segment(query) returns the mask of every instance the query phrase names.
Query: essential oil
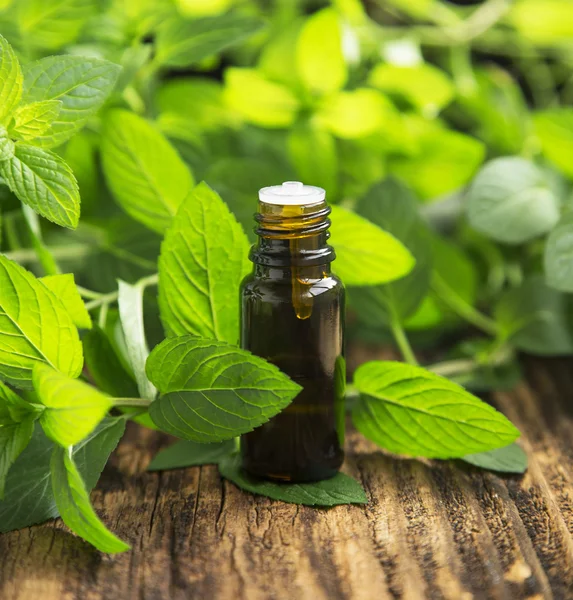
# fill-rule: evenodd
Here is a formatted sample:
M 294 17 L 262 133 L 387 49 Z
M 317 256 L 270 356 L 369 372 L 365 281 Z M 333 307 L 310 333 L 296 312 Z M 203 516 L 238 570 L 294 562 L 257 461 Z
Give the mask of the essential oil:
M 343 461 L 345 364 L 344 357 L 344 327 L 345 297 L 343 284 L 331 271 L 331 263 L 335 258 L 334 249 L 327 244 L 330 209 L 326 203 L 324 189 L 297 182 L 287 182 L 279 186 L 264 188 L 259 192 L 259 211 L 256 216 L 258 241 L 251 250 L 250 258 L 254 265 L 253 273 L 246 277 L 241 286 L 241 346 L 276 365 L 304 388 L 291 404 L 267 423 L 242 437 L 241 444 L 243 467 L 250 474 L 267 479 L 289 482 L 317 481 L 335 476 Z

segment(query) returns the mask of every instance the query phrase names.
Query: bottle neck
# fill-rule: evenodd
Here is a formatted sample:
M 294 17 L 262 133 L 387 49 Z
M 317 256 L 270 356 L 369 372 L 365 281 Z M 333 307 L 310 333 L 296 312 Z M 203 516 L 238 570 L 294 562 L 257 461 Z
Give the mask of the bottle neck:
M 267 273 L 263 268 L 278 270 L 296 267 L 312 273 L 330 273 L 330 264 L 335 257 L 334 250 L 327 242 L 330 235 L 328 231 L 330 207 L 323 201 L 310 205 L 280 205 L 259 202 L 259 212 L 254 216 L 259 225 L 255 228 L 259 241 L 251 248 L 250 258 L 256 265 L 255 272 Z

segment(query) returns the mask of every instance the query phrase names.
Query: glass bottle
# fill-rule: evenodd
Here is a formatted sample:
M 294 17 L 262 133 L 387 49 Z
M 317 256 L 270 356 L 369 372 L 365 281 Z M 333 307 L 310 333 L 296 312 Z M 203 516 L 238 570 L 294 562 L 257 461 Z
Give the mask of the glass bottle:
M 344 325 L 345 297 L 343 284 L 331 271 L 331 263 L 335 258 L 334 249 L 327 244 L 330 209 L 326 203 L 324 189 L 296 182 L 286 182 L 279 186 L 264 188 L 259 192 L 259 211 L 256 216 L 258 241 L 251 249 L 250 258 L 254 265 L 253 271 L 241 284 L 241 346 L 276 365 L 304 388 L 287 408 L 268 422 L 242 437 L 241 448 L 243 468 L 250 474 L 271 480 L 291 482 L 317 481 L 334 476 L 343 462 L 345 361 L 344 356 Z

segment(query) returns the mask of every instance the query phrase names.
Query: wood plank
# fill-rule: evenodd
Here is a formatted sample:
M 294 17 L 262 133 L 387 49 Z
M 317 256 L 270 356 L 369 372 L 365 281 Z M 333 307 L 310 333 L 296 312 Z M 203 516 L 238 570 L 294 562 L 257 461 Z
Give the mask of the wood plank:
M 353 432 L 349 433 L 345 471 L 363 482 L 370 501 L 366 507 L 344 506 L 327 509 L 294 506 L 247 494 L 219 478 L 216 468 L 211 466 L 160 473 L 145 473 L 145 467 L 158 448 L 168 443 L 168 437 L 132 426 L 92 495 L 96 507 L 106 524 L 133 545 L 133 551 L 116 557 L 104 556 L 65 530 L 60 520 L 0 536 L 0 596 L 3 600 L 102 599 L 225 598 L 242 599 L 295 598 L 303 600 L 423 598 L 468 599 L 572 598 L 573 592 L 573 375 L 570 361 L 558 360 L 524 361 L 528 380 L 512 391 L 493 394 L 491 401 L 523 431 L 522 444 L 530 456 L 530 468 L 526 476 L 503 476 L 482 472 L 464 463 L 424 462 L 388 456 Z

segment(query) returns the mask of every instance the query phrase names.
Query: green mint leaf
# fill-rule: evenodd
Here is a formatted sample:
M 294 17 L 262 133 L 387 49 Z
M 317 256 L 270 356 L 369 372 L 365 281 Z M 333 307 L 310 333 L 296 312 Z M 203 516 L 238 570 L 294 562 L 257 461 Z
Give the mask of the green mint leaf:
M 506 417 L 456 384 L 421 368 L 397 362 L 384 362 L 374 361 L 361 365 L 355 373 L 354 384 L 361 394 L 352 411 L 353 423 L 363 435 L 380 446 L 397 454 L 435 458 L 459 458 L 471 453 L 487 451 L 508 445 L 519 436 L 519 432 Z
M 73 274 L 59 274 L 40 278 L 41 283 L 48 287 L 63 304 L 77 327 L 83 329 L 91 329 L 92 325 L 91 318 L 80 295 L 76 286 Z
M 400 131 L 395 133 L 397 140 L 407 139 L 412 148 L 411 152 L 403 152 L 388 159 L 389 172 L 401 179 L 423 200 L 430 201 L 459 190 L 469 182 L 483 161 L 486 151 L 485 145 L 474 137 L 445 128 L 437 119 L 432 120 L 403 114 L 401 117 L 406 120 Z
M 7 125 L 20 101 L 22 95 L 23 85 L 23 77 L 19 62 L 12 48 L 5 38 L 0 35 L 0 125 Z
M 242 41 L 256 32 L 262 27 L 263 22 L 259 18 L 230 13 L 223 15 L 190 20 L 185 20 L 180 18 L 168 20 L 159 30 L 156 37 L 156 55 L 154 61 L 159 65 L 167 67 L 189 67 Z
M 18 0 L 18 9 L 15 13 L 17 25 L 20 33 L 26 41 L 26 47 L 36 48 L 44 50 L 54 51 L 75 41 L 86 23 L 87 19 L 96 13 L 97 3 L 92 0 L 51 0 L 47 5 L 44 0 Z
M 0 426 L 0 499 L 4 499 L 5 484 L 9 469 L 24 450 L 30 441 L 34 430 L 35 417 L 28 417 L 20 422 L 9 425 Z
M 147 377 L 145 367 L 149 352 L 145 335 L 143 315 L 143 293 L 144 289 L 142 285 L 131 285 L 119 279 L 119 292 L 118 303 L 121 322 L 127 348 L 127 355 L 135 376 L 141 397 L 152 400 L 156 397 L 157 390 Z
M 409 250 L 416 262 L 412 271 L 402 279 L 383 285 L 353 288 L 348 290 L 351 305 L 355 308 L 361 321 L 369 327 L 379 327 L 389 322 L 391 314 L 397 314 L 403 321 L 414 313 L 428 292 L 430 284 L 432 255 L 428 230 L 418 214 L 418 204 L 411 192 L 403 185 L 391 179 L 373 186 L 364 197 L 360 199 L 356 207 L 358 213 L 396 238 Z M 336 261 L 334 265 L 336 271 Z
M 161 451 L 153 458 L 147 469 L 149 471 L 158 471 L 183 468 L 208 464 L 217 464 L 224 457 L 230 454 L 234 451 L 235 445 L 234 440 L 229 440 L 217 443 L 201 444 L 191 441 L 185 440 L 181 440 Z
M 50 459 L 54 445 L 44 434 L 41 426 L 37 424 L 31 441 L 9 472 L 6 483 L 4 500 L 0 502 L 0 534 L 36 524 L 58 516 L 58 512 L 52 491 L 50 471 Z M 74 448 L 74 459 L 89 491 L 94 488 L 111 453 L 115 449 L 125 430 L 125 418 L 115 419 L 108 418 L 103 421 L 94 432 Z
M 348 77 L 348 70 L 343 52 L 342 33 L 342 21 L 338 12 L 335 8 L 324 8 L 306 19 L 298 35 L 295 52 L 296 70 L 300 79 L 309 90 L 320 95 L 335 92 L 343 87 Z
M 573 213 L 566 213 L 561 219 L 557 225 L 550 233 L 546 241 L 544 257 L 544 267 L 547 284 L 553 288 L 565 292 L 573 292 Z
M 386 63 L 380 63 L 370 72 L 369 83 L 382 91 L 406 99 L 411 105 L 419 110 L 425 115 L 434 116 L 454 98 L 456 88 L 446 73 L 429 63 L 423 63 L 410 66 L 395 65 Z
M 71 449 L 55 447 L 52 454 L 51 463 L 52 489 L 58 511 L 62 519 L 71 530 L 102 552 L 117 553 L 129 550 L 130 546 L 111 533 L 98 518 L 91 504 L 86 486 L 78 469 L 74 462 Z
M 49 129 L 51 125 L 57 117 L 62 107 L 62 102 L 58 100 L 45 100 L 21 106 L 14 111 L 14 122 L 10 129 L 11 135 L 17 139 L 26 141 L 33 140 L 44 134 Z
M 331 200 L 337 196 L 338 189 L 339 163 L 335 139 L 330 133 L 312 122 L 302 121 L 290 128 L 287 141 L 289 156 L 301 181 L 313 181 L 314 185 L 325 188 L 327 199 Z
M 415 264 L 415 259 L 407 248 L 391 234 L 357 214 L 337 206 L 333 206 L 331 216 L 331 237 L 336 250 L 335 271 L 348 286 L 353 286 L 384 284 L 400 278 L 411 272 Z
M 40 402 L 46 407 L 40 417 L 40 422 L 47 436 L 58 444 L 65 447 L 75 445 L 88 436 L 104 418 L 113 405 L 113 400 L 82 381 L 67 377 L 47 365 L 39 364 L 35 366 L 33 375 L 34 387 Z
M 50 290 L 25 269 L 0 255 L 0 309 L 2 316 L 0 323 L 0 378 L 18 387 L 32 388 L 32 368 L 39 362 L 45 363 L 71 377 L 76 377 L 80 374 L 83 364 L 83 353 L 77 330 L 63 304 Z
M 330 97 L 328 102 L 324 104 L 316 114 L 316 122 L 340 139 L 355 140 L 374 135 L 379 135 L 389 123 L 395 122 L 397 115 L 396 109 L 386 97 L 376 90 L 368 88 L 360 88 L 349 91 L 341 91 Z
M 15 151 L 15 143 L 10 138 L 7 131 L 4 127 L 0 125 L 0 162 L 6 162 L 10 160 L 14 157 Z
M 153 350 L 147 362 L 147 374 L 162 394 L 150 407 L 150 416 L 159 428 L 178 437 L 202 443 L 216 442 L 230 439 L 247 432 L 264 423 L 287 406 L 299 392 L 301 388 L 273 365 L 247 351 L 236 348 L 224 342 L 200 339 L 192 336 L 184 336 L 166 340 Z
M 104 173 L 115 198 L 124 210 L 135 219 L 150 228 L 161 233 L 169 226 L 179 207 L 191 190 L 194 182 L 190 171 L 169 142 L 155 126 L 141 117 L 124 110 L 113 110 L 107 114 L 104 125 L 102 144 L 102 157 Z
M 187 120 L 192 120 L 200 130 L 210 131 L 219 130 L 224 126 L 236 124 L 236 116 L 230 111 L 223 98 L 223 87 L 221 83 L 213 79 L 201 77 L 178 77 L 164 80 L 157 91 L 156 104 L 161 115 L 169 114 L 177 116 Z
M 251 268 L 248 258 L 249 242 L 244 232 L 221 198 L 206 183 L 201 183 L 194 189 L 181 206 L 163 242 L 159 262 L 159 302 L 162 321 L 169 335 L 183 335 L 188 333 L 202 337 L 222 340 L 234 344 L 239 340 L 239 295 L 237 291 L 241 281 Z
M 34 140 L 34 145 L 48 148 L 58 146 L 70 138 L 83 127 L 89 118 L 97 112 L 113 89 L 120 71 L 119 66 L 105 60 L 82 56 L 65 55 L 48 57 L 28 64 L 24 69 L 24 90 L 23 101 L 27 103 L 57 100 L 62 103 L 59 113 L 48 130 Z
M 113 346 L 103 330 L 96 326 L 92 330 L 86 333 L 82 339 L 86 366 L 91 377 L 99 389 L 113 397 L 126 398 L 137 397 L 139 392 L 136 384 L 132 376 L 123 366 Z
M 570 107 L 561 107 L 545 111 L 539 112 L 534 115 L 534 121 L 535 131 L 541 143 L 543 154 L 559 169 L 571 179 L 573 176 L 573 166 L 569 158 L 573 153 L 573 109 Z
M 32 404 L 24 400 L 4 384 L 0 382 L 0 427 L 4 425 L 10 425 L 20 423 L 31 416 L 38 415 L 43 409 L 37 405 Z
M 461 460 L 480 468 L 503 473 L 523 473 L 527 470 L 528 462 L 527 454 L 515 442 L 505 447 L 481 453 L 466 455 Z
M 268 37 L 267 41 L 262 47 L 260 52 L 257 67 L 270 79 L 282 83 L 293 89 L 300 87 L 301 83 L 297 71 L 296 58 L 296 47 L 301 28 L 306 22 L 299 19 L 295 19 L 289 22 L 283 22 L 280 31 L 273 32 L 273 35 Z M 336 30 L 334 34 L 336 37 Z
M 516 348 L 533 354 L 550 356 L 555 355 L 566 355 L 573 354 L 573 340 L 569 331 L 566 296 L 547 285 L 541 275 L 534 275 L 524 280 L 521 285 L 507 290 L 500 297 L 494 309 L 494 316 L 500 327 L 504 336 Z
M 295 504 L 329 507 L 344 504 L 364 504 L 368 502 L 364 489 L 357 481 L 343 473 L 339 473 L 330 479 L 313 483 L 306 483 L 294 484 L 269 482 L 249 476 L 241 467 L 241 457 L 237 453 L 223 458 L 219 463 L 219 469 L 221 476 L 232 482 L 240 488 L 255 494 L 266 496 L 273 499 Z
M 276 128 L 289 127 L 295 121 L 300 105 L 299 98 L 287 87 L 267 79 L 258 70 L 249 68 L 230 68 L 225 71 L 225 90 L 224 97 L 229 107 L 236 112 L 246 121 L 255 125 L 268 128 Z
M 73 229 L 77 227 L 80 211 L 80 197 L 77 183 L 69 166 L 57 155 L 49 151 L 31 146 L 17 144 L 12 159 L 0 162 L 0 174 L 17 197 L 47 219 L 61 226 Z
M 467 193 L 467 212 L 469 221 L 472 227 L 494 240 L 509 244 L 521 244 L 541 235 L 552 229 L 558 223 L 560 212 L 560 203 L 550 185 L 550 181 L 544 172 L 532 162 L 519 157 L 506 157 L 495 159 L 487 163 L 476 176 Z

